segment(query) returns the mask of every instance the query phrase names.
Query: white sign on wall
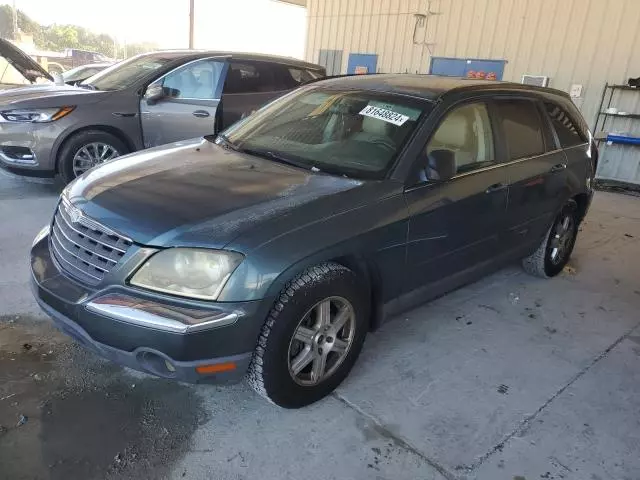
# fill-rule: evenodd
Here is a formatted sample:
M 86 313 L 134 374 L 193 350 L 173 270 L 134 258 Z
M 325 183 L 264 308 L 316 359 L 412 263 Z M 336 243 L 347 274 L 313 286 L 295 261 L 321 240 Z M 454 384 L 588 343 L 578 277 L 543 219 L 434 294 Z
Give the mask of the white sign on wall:
M 569 93 L 571 98 L 579 98 L 583 95 L 582 94 L 583 85 L 579 84 L 575 84 L 571 85 Z

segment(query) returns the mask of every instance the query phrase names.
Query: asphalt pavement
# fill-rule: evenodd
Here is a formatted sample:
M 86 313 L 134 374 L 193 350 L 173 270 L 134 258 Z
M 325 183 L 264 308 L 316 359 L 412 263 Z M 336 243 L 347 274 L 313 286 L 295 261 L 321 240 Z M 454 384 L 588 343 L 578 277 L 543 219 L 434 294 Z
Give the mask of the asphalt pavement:
M 598 191 L 570 265 L 560 277 L 550 280 L 531 278 L 515 265 L 392 320 L 368 338 L 360 359 L 348 379 L 332 396 L 307 408 L 294 411 L 280 409 L 265 402 L 244 383 L 228 387 L 182 385 L 123 369 L 93 356 L 56 331 L 36 306 L 29 289 L 28 253 L 32 238 L 50 218 L 62 185 L 15 178 L 0 172 L 0 470 L 1 479 L 131 478 L 246 479 L 476 479 L 501 480 L 568 479 L 583 480 L 638 479 L 640 470 L 640 315 L 640 198 Z

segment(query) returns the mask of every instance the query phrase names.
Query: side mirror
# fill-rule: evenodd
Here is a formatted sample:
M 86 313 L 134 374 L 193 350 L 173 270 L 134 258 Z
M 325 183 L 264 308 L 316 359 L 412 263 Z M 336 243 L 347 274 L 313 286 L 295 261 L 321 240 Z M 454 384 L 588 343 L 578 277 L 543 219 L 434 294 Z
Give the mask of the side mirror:
M 454 151 L 443 149 L 432 151 L 428 156 L 428 163 L 427 174 L 429 180 L 442 182 L 451 179 L 456 174 L 455 155 Z
M 152 105 L 156 103 L 165 96 L 164 88 L 158 84 L 156 85 L 152 84 L 147 87 L 144 96 L 145 101 L 146 100 L 147 104 Z
M 143 97 L 150 106 L 165 98 L 177 98 L 180 94 L 180 90 L 153 84 L 148 86 Z

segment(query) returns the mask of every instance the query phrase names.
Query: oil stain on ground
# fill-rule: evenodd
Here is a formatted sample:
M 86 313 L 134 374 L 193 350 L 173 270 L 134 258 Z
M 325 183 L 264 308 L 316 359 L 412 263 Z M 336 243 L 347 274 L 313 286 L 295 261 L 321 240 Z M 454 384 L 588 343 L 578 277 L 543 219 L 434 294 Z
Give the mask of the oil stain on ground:
M 0 317 L 0 463 L 3 479 L 134 478 L 163 478 L 169 475 L 172 467 L 187 452 L 193 432 L 205 421 L 200 399 L 190 387 L 150 377 L 131 376 L 121 368 L 101 360 L 72 343 L 38 317 Z

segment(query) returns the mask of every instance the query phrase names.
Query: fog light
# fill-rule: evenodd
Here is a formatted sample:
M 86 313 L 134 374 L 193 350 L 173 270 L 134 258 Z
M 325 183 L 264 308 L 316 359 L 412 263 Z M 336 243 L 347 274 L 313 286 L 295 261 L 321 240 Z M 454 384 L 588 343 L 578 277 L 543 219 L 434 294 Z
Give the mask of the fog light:
M 37 161 L 35 155 L 31 149 L 27 147 L 17 146 L 1 146 L 0 153 L 5 160 L 12 163 L 20 164 L 33 165 L 37 164 Z

